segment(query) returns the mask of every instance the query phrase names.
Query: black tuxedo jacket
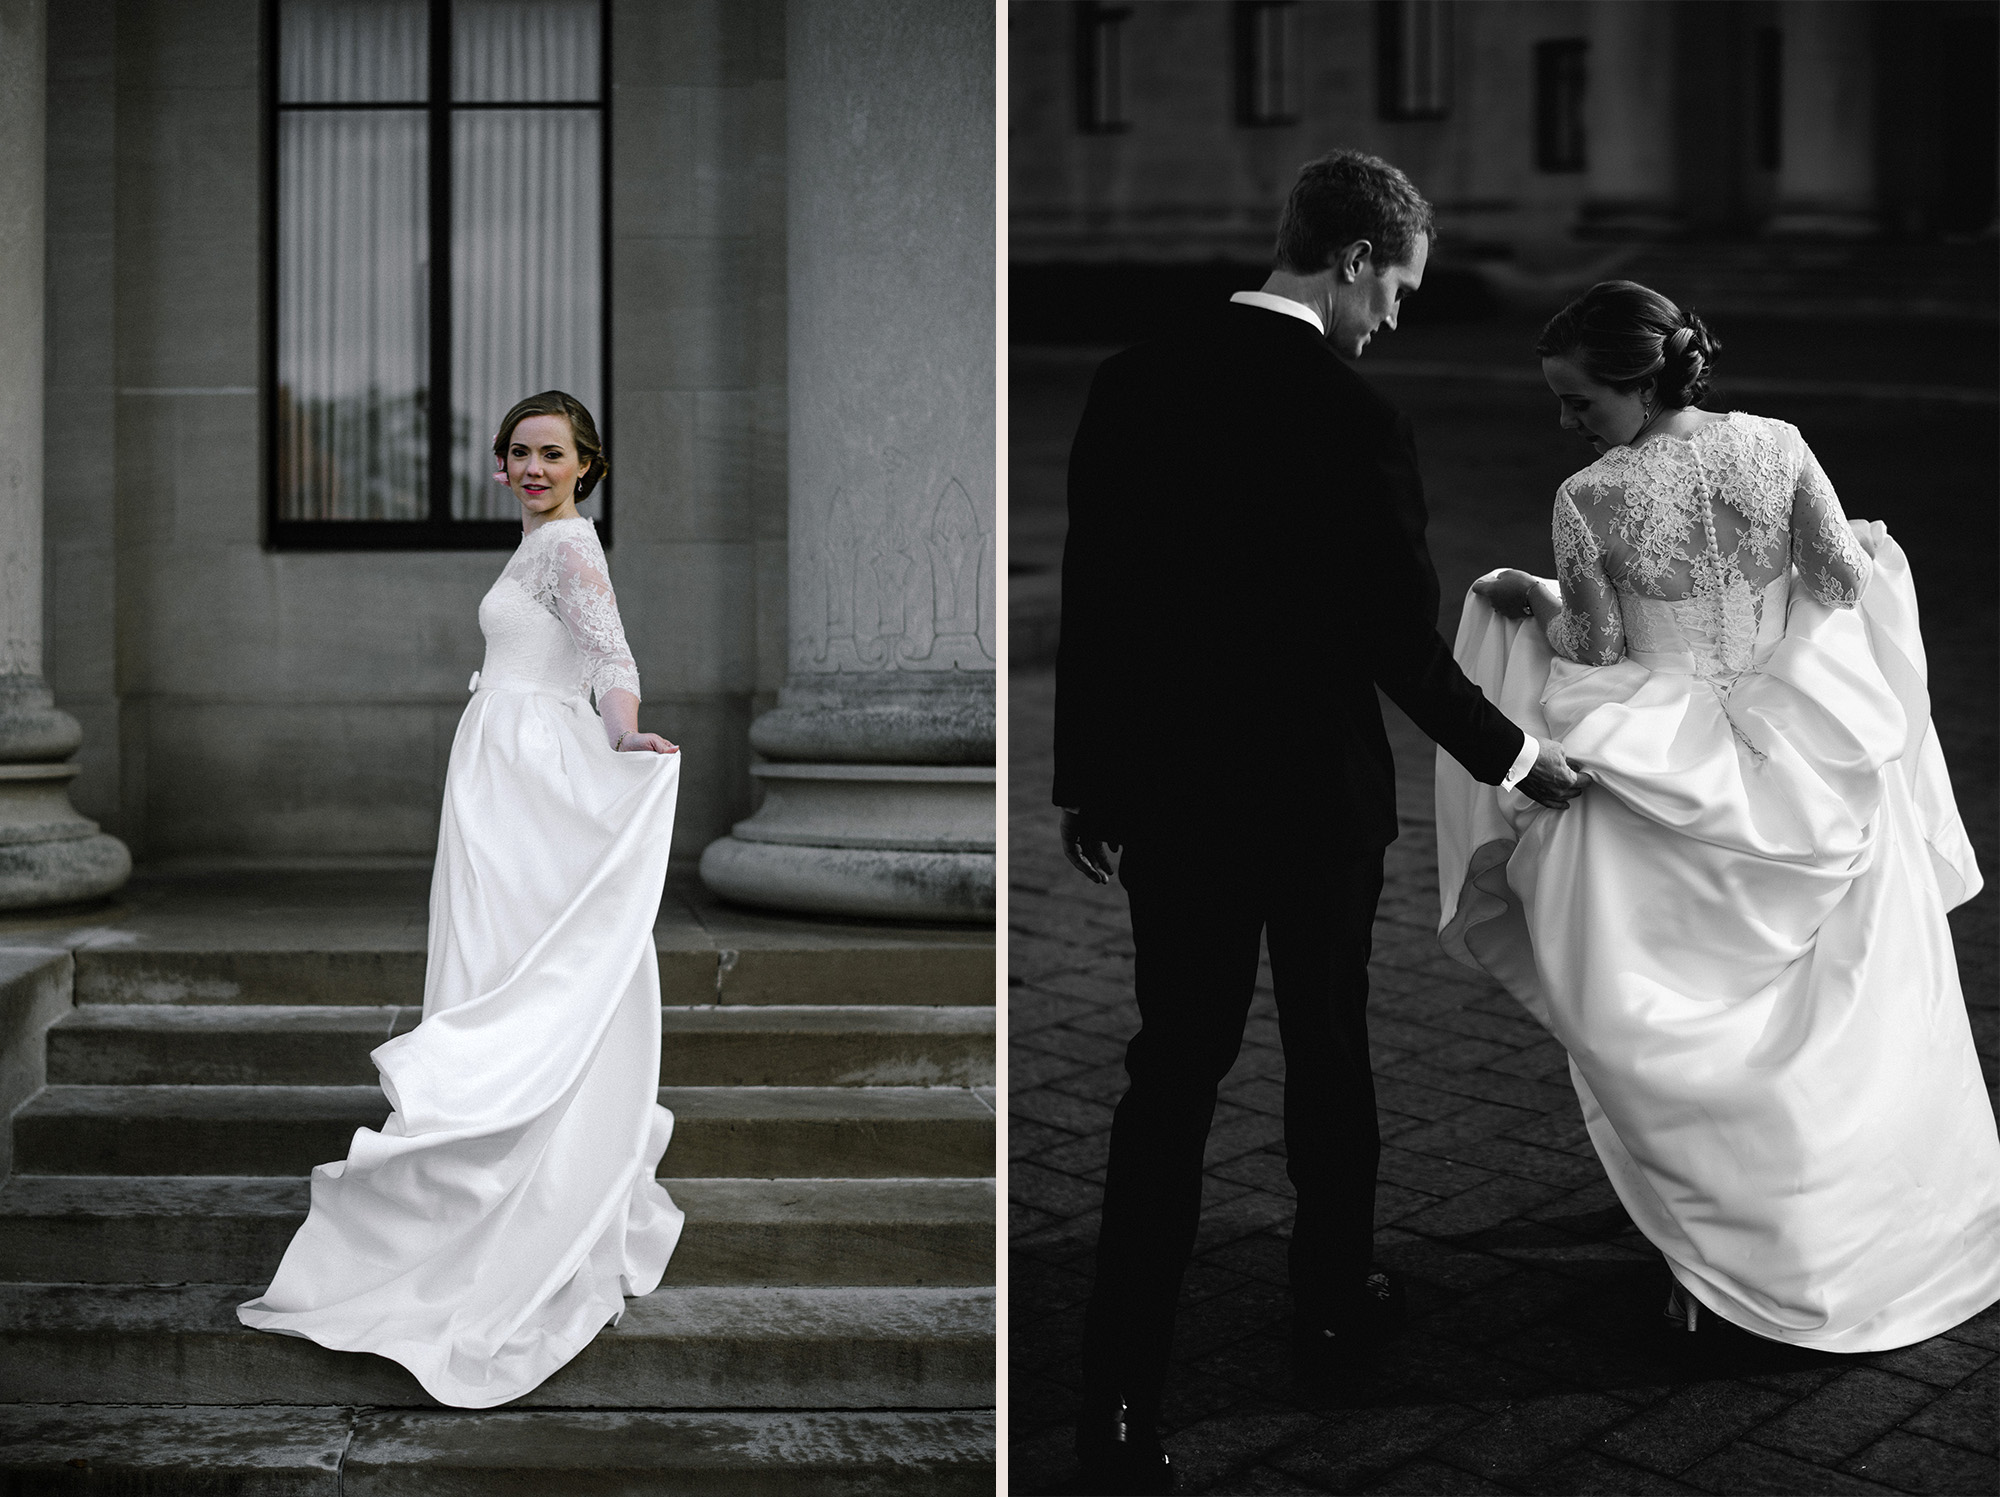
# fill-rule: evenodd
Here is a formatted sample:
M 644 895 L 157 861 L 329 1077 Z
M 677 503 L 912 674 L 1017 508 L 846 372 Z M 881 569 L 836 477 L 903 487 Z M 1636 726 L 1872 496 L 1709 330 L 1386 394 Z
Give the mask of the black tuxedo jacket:
M 1071 451 L 1057 683 L 1054 802 L 1090 811 L 1118 839 L 1212 834 L 1351 852 L 1383 847 L 1396 836 L 1393 762 L 1374 688 L 1379 687 L 1480 781 L 1498 784 L 1522 749 L 1524 735 L 1463 676 L 1436 627 L 1440 585 L 1423 539 L 1427 520 L 1411 422 L 1333 353 L 1309 322 L 1261 308 L 1232 303 L 1189 329 L 1113 356 L 1098 371 Z

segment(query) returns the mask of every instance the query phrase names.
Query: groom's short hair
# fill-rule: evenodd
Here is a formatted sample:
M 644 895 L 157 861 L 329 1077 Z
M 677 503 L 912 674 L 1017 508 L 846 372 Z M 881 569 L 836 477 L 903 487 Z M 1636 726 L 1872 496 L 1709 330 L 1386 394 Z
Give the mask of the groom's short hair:
M 1277 269 L 1310 276 L 1326 269 L 1341 248 L 1358 240 L 1368 240 L 1374 248 L 1373 262 L 1378 267 L 1407 263 L 1417 237 L 1433 235 L 1433 209 L 1402 171 L 1378 157 L 1347 149 L 1327 154 L 1303 166 L 1285 205 L 1274 250 Z

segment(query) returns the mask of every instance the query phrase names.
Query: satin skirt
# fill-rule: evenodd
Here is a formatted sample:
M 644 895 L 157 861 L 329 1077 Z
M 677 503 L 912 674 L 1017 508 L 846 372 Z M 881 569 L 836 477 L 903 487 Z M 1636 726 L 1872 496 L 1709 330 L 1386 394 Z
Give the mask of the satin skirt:
M 501 1404 L 533 1390 L 624 1311 L 624 1298 L 657 1288 L 682 1229 L 682 1214 L 654 1177 L 674 1120 L 657 1102 L 661 1043 L 659 978 L 653 931 L 663 887 L 680 773 L 679 755 L 614 754 L 584 699 L 489 684 L 475 693 L 451 749 L 431 901 L 423 1022 L 372 1052 L 393 1112 L 381 1130 L 358 1129 L 346 1158 L 313 1170 L 310 1211 L 266 1292 L 238 1309 L 243 1324 L 395 1359 L 440 1403 L 473 1409 Z
M 1455 651 L 1466 673 L 1526 732 L 1554 739 L 1599 781 L 1561 814 L 1476 782 L 1442 752 L 1436 769 L 1442 941 L 1452 956 L 1497 978 L 1564 1046 L 1589 1136 L 1625 1208 L 1690 1293 L 1713 1313 L 1764 1338 L 1835 1352 L 1882 1351 L 1937 1335 L 2000 1298 L 2000 1140 L 1975 1053 L 1945 913 L 1981 887 L 1931 723 L 1914 589 L 1905 556 L 1879 524 L 1855 525 L 1876 566 L 1859 608 L 1839 611 L 1793 595 L 1782 635 L 1733 683 L 1709 683 L 1669 656 L 1591 669 L 1552 657 L 1539 626 L 1503 618 L 1468 594 Z

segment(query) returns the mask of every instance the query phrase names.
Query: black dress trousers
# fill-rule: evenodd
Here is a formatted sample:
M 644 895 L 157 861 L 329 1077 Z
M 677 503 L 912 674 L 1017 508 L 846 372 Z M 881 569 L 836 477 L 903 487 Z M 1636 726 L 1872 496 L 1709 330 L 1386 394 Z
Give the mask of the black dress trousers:
M 1085 1324 L 1084 1369 L 1087 1395 L 1120 1394 L 1140 1413 L 1155 1413 L 1170 1351 L 1175 1307 L 1199 1223 L 1204 1154 L 1220 1083 L 1238 1056 L 1258 971 L 1260 937 L 1268 940 L 1284 1057 L 1284 1138 L 1298 1208 L 1288 1261 L 1295 1308 L 1309 1319 L 1336 1295 L 1351 1296 L 1369 1271 L 1379 1138 L 1365 1016 L 1372 924 L 1382 884 L 1381 849 L 1306 852 L 1242 844 L 1210 847 L 1129 839 L 1118 872 L 1129 898 L 1136 951 L 1135 988 L 1142 1027 L 1126 1051 L 1129 1086 L 1115 1113 L 1094 1284 Z

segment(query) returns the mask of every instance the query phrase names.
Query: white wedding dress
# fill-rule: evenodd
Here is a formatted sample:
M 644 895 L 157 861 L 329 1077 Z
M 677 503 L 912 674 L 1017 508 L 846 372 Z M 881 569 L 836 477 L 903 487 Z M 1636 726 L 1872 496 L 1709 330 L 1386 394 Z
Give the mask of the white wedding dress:
M 623 1313 L 624 1297 L 654 1290 L 680 1235 L 683 1216 L 654 1177 L 673 1123 L 657 1100 L 661 1052 L 660 995 L 653 930 L 663 887 L 678 786 L 680 756 L 613 752 L 585 693 L 639 688 L 594 528 L 585 519 L 551 520 L 526 536 L 478 609 L 487 652 L 451 750 L 432 888 L 423 1022 L 372 1052 L 393 1112 L 381 1130 L 358 1129 L 346 1159 L 313 1170 L 310 1210 L 265 1294 L 238 1309 L 244 1325 L 395 1359 L 443 1404 L 489 1408 L 531 1391 Z
M 1567 609 L 1548 634 L 1468 594 L 1456 647 L 1461 667 L 1525 731 L 1554 740 L 1598 781 L 1560 814 L 1478 783 L 1441 753 L 1436 775 L 1442 942 L 1455 957 L 1496 977 L 1565 1046 L 1587 1130 L 1624 1207 L 1702 1306 L 1761 1337 L 1841 1353 L 1901 1347 L 1946 1330 L 2000 1298 L 2000 1145 L 1970 1033 L 1945 912 L 1981 887 L 1931 722 L 1916 602 L 1906 557 L 1880 523 L 1847 523 L 1824 475 L 1794 427 L 1736 412 L 1694 434 L 1611 450 L 1561 488 L 1554 536 Z

